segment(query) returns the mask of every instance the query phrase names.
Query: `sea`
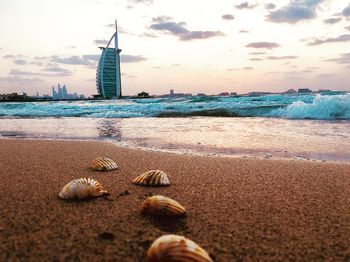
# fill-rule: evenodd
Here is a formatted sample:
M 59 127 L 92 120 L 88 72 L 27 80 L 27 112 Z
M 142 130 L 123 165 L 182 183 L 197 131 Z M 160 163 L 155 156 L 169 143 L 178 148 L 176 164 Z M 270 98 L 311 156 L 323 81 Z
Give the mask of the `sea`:
M 5 139 L 75 140 L 88 140 L 107 141 L 119 146 L 156 151 L 195 155 L 277 159 L 282 158 L 321 161 L 341 161 L 350 162 L 350 93 L 312 94 L 278 94 L 259 96 L 232 96 L 228 97 L 212 96 L 173 97 L 161 98 L 104 100 L 30 102 L 12 102 L 0 103 L 0 138 Z

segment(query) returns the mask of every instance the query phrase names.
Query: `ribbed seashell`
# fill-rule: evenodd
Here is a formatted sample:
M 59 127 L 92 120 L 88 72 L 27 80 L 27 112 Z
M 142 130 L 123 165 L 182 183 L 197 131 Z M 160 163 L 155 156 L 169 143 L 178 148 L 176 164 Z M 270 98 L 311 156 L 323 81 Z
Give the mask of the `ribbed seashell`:
M 107 192 L 99 182 L 93 179 L 89 178 L 80 178 L 78 179 L 72 180 L 72 181 L 65 185 L 59 194 L 59 197 L 63 199 L 84 199 L 102 196 L 103 195 L 108 194 Z
M 170 182 L 166 173 L 162 171 L 158 170 L 152 170 L 144 173 L 132 180 L 132 183 L 139 185 L 148 186 L 165 186 L 170 185 Z
M 92 169 L 98 171 L 110 171 L 118 168 L 117 164 L 111 159 L 109 158 L 103 157 L 99 157 L 92 161 L 91 166 Z
M 158 195 L 154 196 L 152 196 L 146 199 L 142 205 L 141 208 L 141 212 L 145 214 L 164 215 L 173 216 L 177 216 L 182 215 L 186 212 L 185 207 L 184 207 L 176 201 L 170 198 L 164 196 Z
M 209 262 L 213 262 L 207 252 L 194 242 L 182 236 L 174 235 L 164 235 L 155 240 L 150 247 L 147 252 L 147 261 L 150 262 Z

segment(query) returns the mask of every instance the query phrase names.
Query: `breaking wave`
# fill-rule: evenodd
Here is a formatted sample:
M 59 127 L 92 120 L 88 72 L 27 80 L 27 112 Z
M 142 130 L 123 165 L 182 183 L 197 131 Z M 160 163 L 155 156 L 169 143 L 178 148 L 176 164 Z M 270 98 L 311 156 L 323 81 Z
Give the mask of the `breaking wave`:
M 326 95 L 280 95 L 229 97 L 192 97 L 170 98 L 144 99 L 105 100 L 101 101 L 72 101 L 52 102 L 0 103 L 0 117 L 5 118 L 27 118 L 60 117 L 113 118 L 156 117 L 193 117 L 197 116 L 210 117 L 266 117 L 298 119 L 339 120 L 350 120 L 350 93 L 346 94 Z

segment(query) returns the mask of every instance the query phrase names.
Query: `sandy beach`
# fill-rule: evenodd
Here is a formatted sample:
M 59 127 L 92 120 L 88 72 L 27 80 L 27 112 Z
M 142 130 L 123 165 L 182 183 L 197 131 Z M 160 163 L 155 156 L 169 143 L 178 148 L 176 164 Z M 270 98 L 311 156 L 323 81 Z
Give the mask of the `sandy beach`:
M 273 261 L 300 260 L 309 261 L 332 260 L 341 261 L 350 259 L 350 164 L 290 160 L 228 158 L 189 156 L 151 152 L 118 147 L 108 143 L 98 142 L 0 140 L 1 199 L 0 204 L 0 261 L 144 261 L 146 252 L 153 240 L 162 235 L 170 233 L 182 235 L 196 242 L 209 252 L 215 261 Z M 62 187 L 71 180 L 79 177 L 91 177 L 101 182 L 111 195 L 107 197 L 83 202 L 68 202 L 60 200 L 57 196 Z M 161 194 L 175 199 L 187 208 L 187 216 L 180 219 L 166 219 L 139 215 L 139 206 L 149 195 Z M 131 184 L 130 180 L 140 174 L 151 169 L 160 169 L 169 174 L 172 185 L 164 188 L 141 187 Z M 99 156 L 105 156 L 114 159 L 119 166 L 119 170 L 106 173 L 95 172 L 87 168 L 90 161 Z

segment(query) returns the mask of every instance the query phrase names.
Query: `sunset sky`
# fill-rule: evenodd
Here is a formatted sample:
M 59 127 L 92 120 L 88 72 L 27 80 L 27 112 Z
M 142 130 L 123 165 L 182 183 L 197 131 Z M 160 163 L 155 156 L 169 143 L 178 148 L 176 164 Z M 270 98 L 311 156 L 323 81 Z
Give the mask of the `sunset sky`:
M 312 0 L 244 1 L 222 0 L 212 1 L 190 0 L 68 0 L 0 0 L 0 93 L 20 92 L 47 94 L 51 94 L 51 87 L 57 83 L 66 84 L 70 92 L 82 93 L 88 96 L 96 93 L 95 79 L 97 62 L 100 54 L 99 46 L 104 46 L 114 32 L 114 20 L 118 18 L 119 46 L 122 50 L 121 57 L 123 95 L 132 95 L 144 90 L 152 94 L 168 93 L 171 88 L 176 92 L 216 94 L 220 92 L 281 91 L 300 88 L 343 90 L 350 91 L 350 1 L 338 0 Z

